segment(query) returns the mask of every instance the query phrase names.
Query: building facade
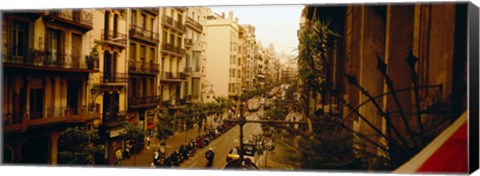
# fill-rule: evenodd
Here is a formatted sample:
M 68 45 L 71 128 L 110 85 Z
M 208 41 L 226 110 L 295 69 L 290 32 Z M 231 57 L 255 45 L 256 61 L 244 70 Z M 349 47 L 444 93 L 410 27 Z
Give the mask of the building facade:
M 242 49 L 239 37 L 239 31 L 238 18 L 233 19 L 233 12 L 230 12 L 228 17 L 225 17 L 225 14 L 220 15 L 211 13 L 207 18 L 207 33 L 216 35 L 207 35 L 206 40 L 208 44 L 208 48 L 206 51 L 208 57 L 208 61 L 206 65 L 208 71 L 206 78 L 210 84 L 213 84 L 213 90 L 217 96 L 220 96 L 232 98 L 238 97 L 241 93 L 241 71 L 242 67 L 241 52 Z

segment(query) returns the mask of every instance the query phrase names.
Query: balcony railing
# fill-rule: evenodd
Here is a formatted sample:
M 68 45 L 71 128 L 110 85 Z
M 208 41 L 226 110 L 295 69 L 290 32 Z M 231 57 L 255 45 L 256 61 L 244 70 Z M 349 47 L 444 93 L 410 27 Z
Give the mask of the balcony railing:
M 130 30 L 129 32 L 131 37 L 139 38 L 140 39 L 157 44 L 159 41 L 159 37 L 158 33 L 153 32 L 142 27 L 137 26 L 135 25 L 131 25 Z
M 193 45 L 193 40 L 191 39 L 185 39 L 185 47 L 192 47 Z
M 129 72 L 146 73 L 156 74 L 159 73 L 159 65 L 155 63 L 147 63 L 140 61 L 139 63 L 138 61 L 136 62 L 132 60 L 129 60 Z
M 179 55 L 183 55 L 185 54 L 185 50 L 180 47 L 176 47 L 171 44 L 166 43 L 162 45 L 162 50 L 168 51 Z
M 43 109 L 37 113 L 29 113 L 29 116 L 26 112 L 18 113 L 8 113 L 4 114 L 4 132 L 25 131 L 29 127 L 33 126 L 44 125 L 73 122 L 82 122 L 86 120 L 97 119 L 101 117 L 99 111 L 88 112 L 86 106 L 82 106 L 79 110 L 74 110 L 69 108 L 63 107 L 56 107 Z M 74 113 L 71 111 L 77 111 Z
M 171 17 L 164 15 L 162 19 L 162 24 L 168 27 L 173 28 L 173 19 Z
M 126 35 L 118 32 L 119 31 L 115 32 L 111 30 L 106 31 L 102 29 L 101 38 L 101 40 L 111 42 L 117 44 L 124 45 L 122 46 L 126 45 L 127 41 Z
M 63 21 L 74 25 L 78 25 L 81 27 L 83 27 L 91 29 L 93 25 L 93 14 L 89 12 L 81 10 L 80 11 L 76 10 L 70 11 L 64 10 L 62 11 L 51 11 L 49 14 L 54 18 L 58 20 L 62 20 Z
M 161 99 L 161 96 L 157 95 L 156 96 L 152 96 L 138 97 L 132 97 L 128 99 L 128 102 L 130 106 L 146 105 L 151 104 L 159 104 Z
M 185 25 L 180 21 L 174 21 L 174 27 L 177 31 L 182 33 L 185 32 Z
M 53 52 L 48 50 L 44 51 L 31 49 L 18 49 L 12 46 L 13 47 L 7 47 L 7 52 L 3 56 L 3 62 L 9 64 L 17 64 L 27 66 L 31 66 L 49 68 L 72 69 L 97 70 L 98 70 L 98 60 L 95 60 L 87 62 L 84 56 L 66 54 L 63 52 Z
M 109 73 L 103 72 L 102 71 L 101 76 L 102 83 L 127 83 L 128 81 L 128 74 L 124 73 Z
M 190 17 L 189 16 L 186 20 L 186 26 L 190 26 L 195 30 L 199 32 L 202 32 L 203 30 L 203 26 L 199 23 L 195 21 Z
M 171 72 L 162 72 L 162 77 L 160 78 L 165 79 L 179 79 L 183 80 L 186 79 L 186 74 L 183 72 L 179 72 L 175 73 Z

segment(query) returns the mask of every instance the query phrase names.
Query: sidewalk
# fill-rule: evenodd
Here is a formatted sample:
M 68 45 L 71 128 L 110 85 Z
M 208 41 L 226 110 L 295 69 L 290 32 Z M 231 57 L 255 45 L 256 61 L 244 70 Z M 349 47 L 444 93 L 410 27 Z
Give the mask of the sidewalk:
M 143 150 L 135 155 L 130 156 L 130 157 L 123 160 L 122 166 L 149 167 L 153 161 L 154 152 L 158 150 L 160 146 L 161 141 L 155 137 L 151 139 L 150 150 L 145 146 L 144 150 Z M 169 156 L 172 151 L 179 149 L 180 145 L 185 144 L 191 140 L 189 139 L 195 138 L 201 134 L 205 133 L 202 128 L 201 131 L 198 131 L 198 127 L 195 123 L 195 126 L 191 129 L 186 131 L 177 132 L 166 140 L 166 155 Z M 211 125 L 212 120 L 208 116 L 206 124 Z M 227 117 L 224 113 L 223 117 L 225 118 Z M 136 160 L 134 159 L 136 156 Z M 145 144 L 146 145 L 146 141 Z

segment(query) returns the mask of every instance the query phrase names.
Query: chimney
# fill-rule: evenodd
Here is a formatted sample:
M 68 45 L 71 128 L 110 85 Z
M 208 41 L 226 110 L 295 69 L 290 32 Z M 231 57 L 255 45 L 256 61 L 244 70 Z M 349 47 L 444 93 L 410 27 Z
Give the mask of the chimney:
M 233 11 L 229 11 L 229 20 L 232 20 L 233 18 Z

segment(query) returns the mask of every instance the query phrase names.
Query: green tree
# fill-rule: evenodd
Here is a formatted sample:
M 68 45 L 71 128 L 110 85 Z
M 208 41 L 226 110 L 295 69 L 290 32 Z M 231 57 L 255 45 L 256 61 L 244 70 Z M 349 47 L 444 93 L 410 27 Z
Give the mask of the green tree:
M 58 164 L 84 164 L 91 165 L 95 164 L 95 155 L 102 155 L 104 149 L 104 145 L 101 145 L 99 134 L 97 129 L 93 129 L 87 130 L 82 127 L 70 127 L 61 132 L 60 137 L 58 143 Z
M 167 113 L 159 113 L 157 117 L 159 121 L 160 122 L 156 125 L 157 129 L 157 139 L 162 140 L 164 145 L 164 150 L 166 153 L 166 139 L 174 134 L 173 125 L 173 119 L 174 117 Z
M 143 129 L 135 124 L 133 123 L 125 123 L 124 126 L 125 131 L 121 135 L 122 138 L 126 140 L 129 140 L 134 142 L 134 146 L 132 153 L 135 153 L 135 150 L 137 147 L 138 142 L 144 139 L 145 134 Z M 134 155 L 134 167 L 136 164 L 136 155 Z

